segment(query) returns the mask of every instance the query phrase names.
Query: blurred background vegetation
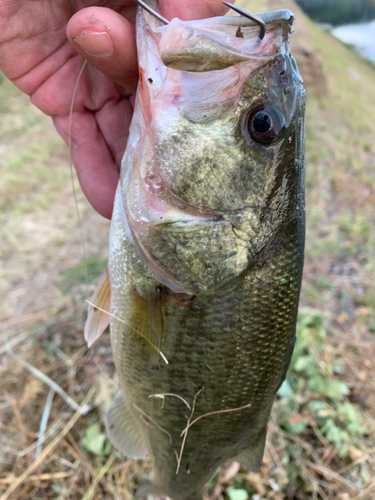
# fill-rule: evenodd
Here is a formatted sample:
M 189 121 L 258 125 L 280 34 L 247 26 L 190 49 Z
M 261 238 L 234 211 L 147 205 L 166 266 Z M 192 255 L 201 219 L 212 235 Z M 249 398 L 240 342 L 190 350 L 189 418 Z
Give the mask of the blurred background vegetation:
M 333 25 L 338 25 L 346 23 L 351 23 L 375 19 L 375 0 L 296 0 L 296 2 L 314 21 L 329 23 Z
M 215 474 L 206 489 L 204 500 L 373 500 L 375 496 L 375 246 L 375 67 L 316 25 L 290 0 L 240 0 L 238 4 L 256 12 L 287 7 L 295 11 L 297 22 L 292 49 L 304 78 L 307 92 L 306 141 L 307 240 L 305 269 L 298 326 L 298 341 L 287 379 L 279 392 L 270 423 L 265 457 L 259 474 L 250 474 L 236 463 L 227 463 Z M 148 461 L 126 460 L 110 446 L 104 432 L 103 415 L 117 387 L 107 333 L 89 350 L 82 341 L 86 304 L 107 261 L 108 223 L 90 209 L 81 193 L 76 195 L 83 222 L 78 221 L 71 184 L 67 149 L 52 128 L 50 120 L 35 109 L 4 77 L 0 79 L 0 310 L 0 499 L 130 500 L 137 485 L 151 470 Z M 86 256 L 83 252 L 82 230 L 86 241 Z M 363 5 L 354 0 L 349 5 Z

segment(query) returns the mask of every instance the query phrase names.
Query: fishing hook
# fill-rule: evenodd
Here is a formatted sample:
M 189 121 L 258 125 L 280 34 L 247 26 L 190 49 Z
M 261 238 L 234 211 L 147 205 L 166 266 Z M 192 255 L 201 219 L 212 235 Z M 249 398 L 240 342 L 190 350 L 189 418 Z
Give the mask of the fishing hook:
M 167 25 L 169 24 L 169 21 L 167 20 L 154 10 L 142 0 L 134 0 L 138 5 L 155 17 L 164 24 Z
M 264 38 L 266 31 L 266 25 L 264 21 L 258 16 L 238 6 L 229 3 L 225 1 L 221 2 L 231 9 L 243 16 L 255 22 L 259 27 L 260 28 L 259 35 L 260 41 Z M 140 0 L 135 0 L 138 1 Z

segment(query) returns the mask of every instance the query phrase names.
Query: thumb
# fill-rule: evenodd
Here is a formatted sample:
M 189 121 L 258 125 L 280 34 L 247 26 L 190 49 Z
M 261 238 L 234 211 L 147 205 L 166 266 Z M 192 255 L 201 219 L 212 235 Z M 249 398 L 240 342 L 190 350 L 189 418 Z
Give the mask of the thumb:
M 112 81 L 123 87 L 131 93 L 135 92 L 138 78 L 137 57 L 135 38 L 135 28 L 127 19 L 109 8 L 97 7 L 89 7 L 79 11 L 69 20 L 66 31 L 68 39 L 79 53 Z
M 88 7 L 77 12 L 69 21 L 67 25 L 67 36 L 74 47 L 80 54 L 112 81 L 125 88 L 128 92 L 135 93 L 138 78 L 137 57 L 134 25 L 121 15 L 111 9 L 102 7 Z M 159 0 L 159 6 L 161 13 L 168 19 L 178 16 L 182 19 L 197 19 L 219 15 L 223 15 L 229 9 L 219 0 L 187 0 L 183 2 L 177 2 L 170 0 Z M 134 2 L 134 13 L 135 17 L 136 4 Z

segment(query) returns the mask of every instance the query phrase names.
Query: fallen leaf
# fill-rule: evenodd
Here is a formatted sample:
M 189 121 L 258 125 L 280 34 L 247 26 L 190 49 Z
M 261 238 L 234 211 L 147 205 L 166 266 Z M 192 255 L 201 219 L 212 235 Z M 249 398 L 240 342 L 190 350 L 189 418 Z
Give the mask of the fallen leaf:
M 239 489 L 232 487 L 228 487 L 226 490 L 226 494 L 227 494 L 230 500 L 246 500 L 250 497 L 249 496 L 248 492 L 244 489 Z
M 92 425 L 87 429 L 84 437 L 82 440 L 84 447 L 90 452 L 96 455 L 100 456 L 104 456 L 110 454 L 111 446 L 106 435 L 101 432 L 100 425 L 97 423 Z

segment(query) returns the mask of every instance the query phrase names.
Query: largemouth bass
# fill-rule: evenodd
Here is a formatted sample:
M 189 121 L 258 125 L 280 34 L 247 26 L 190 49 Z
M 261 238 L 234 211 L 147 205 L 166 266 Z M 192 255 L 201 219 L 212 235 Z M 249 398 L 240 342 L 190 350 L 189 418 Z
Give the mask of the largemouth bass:
M 228 459 L 235 459 L 255 472 L 261 464 L 269 415 L 275 394 L 284 380 L 293 349 L 304 252 L 304 123 L 305 91 L 289 46 L 294 20 L 292 12 L 284 10 L 259 15 L 267 27 L 264 39 L 259 39 L 259 26 L 245 17 L 229 16 L 187 22 L 175 19 L 166 26 L 141 8 L 137 15 L 137 37 L 140 79 L 132 124 L 116 197 L 110 236 L 109 278 L 111 291 L 111 336 L 114 358 L 122 393 L 107 412 L 107 429 L 112 443 L 128 457 L 141 458 L 149 454 L 153 463 L 152 492 L 179 500 L 200 499 L 202 488 L 216 469 Z M 91 310 L 86 335 L 90 343 L 101 329 L 97 308 Z M 92 301 L 101 307 L 110 299 L 105 277 Z

